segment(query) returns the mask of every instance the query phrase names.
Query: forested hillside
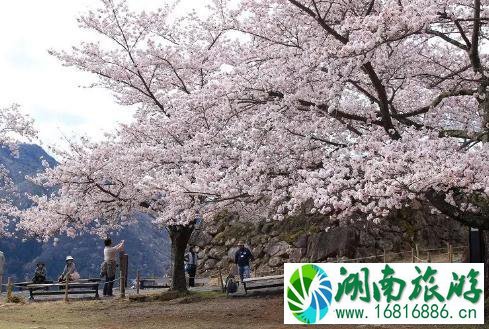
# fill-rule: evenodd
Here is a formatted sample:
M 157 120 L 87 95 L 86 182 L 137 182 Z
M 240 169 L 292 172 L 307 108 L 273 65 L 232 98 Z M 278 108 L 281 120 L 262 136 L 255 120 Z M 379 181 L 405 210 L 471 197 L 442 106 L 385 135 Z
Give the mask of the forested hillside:
M 82 276 L 96 276 L 99 272 L 99 266 L 102 261 L 103 253 L 103 243 L 99 237 L 85 235 L 81 237 L 72 238 L 65 236 L 59 237 L 56 243 L 52 240 L 46 243 L 41 243 L 33 239 L 26 239 L 20 236 L 13 238 L 1 238 L 0 243 L 0 250 L 4 252 L 7 259 L 6 275 L 12 275 L 21 280 L 32 277 L 36 262 L 46 262 L 49 278 L 56 278 L 62 270 L 64 265 L 64 260 L 67 255 L 72 255 L 75 259 L 78 270 Z M 113 240 L 126 239 L 126 251 L 129 255 L 130 277 L 134 276 L 138 268 L 145 275 L 163 275 L 167 269 L 169 262 L 169 245 L 166 230 L 156 228 L 147 217 L 137 226 L 130 226 L 120 232 L 113 232 Z M 30 206 L 29 198 L 25 197 L 25 193 L 43 194 L 50 192 L 30 182 L 25 178 L 43 170 L 42 161 L 44 160 L 52 166 L 56 165 L 56 161 L 38 145 L 24 144 L 19 146 L 19 155 L 15 155 L 6 148 L 0 148 L 0 163 L 7 168 L 11 177 L 17 188 L 19 195 L 14 198 L 17 205 L 23 208 Z

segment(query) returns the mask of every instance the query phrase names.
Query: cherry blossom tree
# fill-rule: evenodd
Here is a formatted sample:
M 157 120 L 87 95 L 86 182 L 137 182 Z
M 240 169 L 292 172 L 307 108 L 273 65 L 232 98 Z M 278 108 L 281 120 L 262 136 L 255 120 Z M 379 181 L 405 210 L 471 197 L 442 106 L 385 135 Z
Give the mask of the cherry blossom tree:
M 18 105 L 14 105 L 4 108 L 0 108 L 0 147 L 8 150 L 16 155 L 18 151 L 18 142 L 23 139 L 24 141 L 35 137 L 36 133 L 33 127 L 33 123 L 31 119 L 20 112 Z M 0 162 L 0 236 L 9 235 L 9 226 L 10 219 L 16 208 L 12 203 L 12 198 L 16 192 L 15 187 L 10 178 L 8 169 Z
M 193 223 L 199 209 L 198 201 L 201 197 L 179 192 L 177 188 L 179 181 L 192 180 L 191 168 L 184 168 L 187 162 L 197 166 L 196 155 L 192 155 L 192 146 L 186 143 L 194 135 L 193 126 L 202 124 L 200 118 L 189 120 L 194 114 L 186 103 L 200 98 L 196 94 L 221 73 L 219 65 L 212 61 L 209 52 L 222 53 L 218 48 L 224 45 L 215 43 L 218 36 L 207 35 L 205 30 L 198 30 L 199 20 L 178 20 L 170 22 L 168 16 L 173 8 L 168 6 L 154 13 L 132 13 L 125 2 L 102 1 L 102 7 L 81 17 L 79 21 L 82 27 L 95 32 L 101 37 L 100 43 L 88 42 L 73 50 L 73 54 L 52 52 L 68 65 L 72 65 L 100 76 L 98 85 L 114 91 L 118 102 L 127 105 L 140 104 L 141 108 L 138 113 L 134 124 L 122 127 L 116 136 L 103 143 L 93 144 L 85 140 L 79 144 L 72 144 L 69 152 L 60 154 L 60 166 L 50 169 L 36 180 L 41 184 L 61 187 L 53 196 L 33 197 L 38 206 L 21 214 L 23 220 L 19 227 L 44 238 L 63 232 L 73 236 L 78 231 L 86 229 L 102 235 L 107 231 L 129 222 L 136 211 L 144 211 L 153 215 L 155 224 L 167 226 L 171 238 L 174 258 L 173 289 L 185 291 L 186 285 L 183 264 L 184 252 L 193 229 Z M 164 170 L 168 178 L 163 183 L 152 181 L 156 174 L 160 175 Z M 205 109 L 201 106 L 204 115 Z
M 112 91 L 120 104 L 140 106 L 133 124 L 123 126 L 103 143 L 75 144 L 59 166 L 37 179 L 49 185 L 60 185 L 60 191 L 52 197 L 37 199 L 38 207 L 29 211 L 21 226 L 46 237 L 64 230 L 72 233 L 86 228 L 99 231 L 126 223 L 135 210 L 151 212 L 157 224 L 169 227 L 175 254 L 174 289 L 184 289 L 183 252 L 191 233 L 197 212 L 208 220 L 222 208 L 235 207 L 246 218 L 280 219 L 299 212 L 317 212 L 334 221 L 369 220 L 380 221 L 392 212 L 412 205 L 415 200 L 429 204 L 432 209 L 469 226 L 489 230 L 487 146 L 489 123 L 489 95 L 485 47 L 488 39 L 489 1 L 470 0 L 356 1 L 276 0 L 209 1 L 206 15 L 191 14 L 175 19 L 172 4 L 152 13 L 131 11 L 125 1 L 101 0 L 101 7 L 82 16 L 79 21 L 81 27 L 96 33 L 99 38 L 81 44 L 68 52 L 53 52 L 64 64 L 98 75 L 97 85 Z M 51 219 L 42 225 L 36 220 L 39 210 Z

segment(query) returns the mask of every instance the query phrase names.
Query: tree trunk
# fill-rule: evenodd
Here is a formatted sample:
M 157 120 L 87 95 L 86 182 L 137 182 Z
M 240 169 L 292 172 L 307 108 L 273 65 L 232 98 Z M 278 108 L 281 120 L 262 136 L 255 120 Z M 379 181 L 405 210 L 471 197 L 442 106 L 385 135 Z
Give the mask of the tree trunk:
M 172 279 L 171 290 L 182 292 L 187 291 L 187 285 L 184 267 L 184 258 L 187 245 L 193 231 L 193 225 L 187 226 L 173 225 L 175 226 L 168 226 L 169 235 L 171 239 L 172 257 L 173 266 L 172 271 Z

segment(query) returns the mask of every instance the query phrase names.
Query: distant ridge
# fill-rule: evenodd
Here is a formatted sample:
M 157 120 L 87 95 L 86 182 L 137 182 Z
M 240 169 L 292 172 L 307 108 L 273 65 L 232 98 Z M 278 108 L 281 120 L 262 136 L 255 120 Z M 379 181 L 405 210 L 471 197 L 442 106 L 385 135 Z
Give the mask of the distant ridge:
M 29 278 L 33 275 L 35 264 L 38 260 L 46 263 L 48 271 L 48 277 L 55 279 L 63 269 L 65 257 L 69 254 L 74 257 L 78 270 L 82 276 L 97 276 L 102 259 L 103 242 L 97 237 L 85 235 L 74 239 L 64 236 L 60 237 L 56 245 L 51 242 L 43 244 L 31 239 L 25 241 L 21 239 L 5 238 L 0 239 L 0 250 L 5 253 L 7 260 L 6 276 L 15 276 L 17 281 Z M 141 219 L 138 224 L 126 228 L 120 232 L 115 232 L 113 236 L 114 240 L 125 239 L 127 252 L 129 256 L 129 277 L 134 277 L 137 270 L 141 271 L 142 275 L 163 275 L 169 266 L 170 245 L 166 230 L 153 227 L 148 216 L 141 215 Z M 24 178 L 43 171 L 43 159 L 51 166 L 57 165 L 57 161 L 38 145 L 32 144 L 20 144 L 19 149 L 19 155 L 15 157 L 7 147 L 0 147 L 0 163 L 9 170 L 10 175 L 20 194 L 20 198 L 14 198 L 17 205 L 22 208 L 28 208 L 31 204 L 25 193 L 33 193 L 38 195 L 47 194 L 47 190 L 33 184 Z

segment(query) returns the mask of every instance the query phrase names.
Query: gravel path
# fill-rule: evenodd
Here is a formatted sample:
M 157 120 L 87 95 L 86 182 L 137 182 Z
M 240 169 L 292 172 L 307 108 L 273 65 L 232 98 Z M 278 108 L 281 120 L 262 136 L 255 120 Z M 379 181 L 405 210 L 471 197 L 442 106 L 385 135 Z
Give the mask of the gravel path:
M 28 303 L 22 305 L 6 304 L 0 305 L 0 329 L 68 329 L 72 328 L 83 329 L 137 329 L 170 328 L 189 329 L 206 328 L 221 329 L 262 328 L 266 329 L 293 328 L 298 326 L 283 326 L 283 304 L 281 292 L 270 294 L 254 294 L 250 296 L 241 296 L 227 297 L 214 292 L 200 292 L 190 296 L 169 301 L 135 302 L 117 299 L 85 300 L 74 300 L 67 304 L 61 301 L 40 301 Z M 489 326 L 395 326 L 401 329 L 426 329 L 431 328 L 454 329 L 481 329 Z M 321 326 L 330 329 L 367 329 L 392 328 L 392 326 L 331 326 Z

